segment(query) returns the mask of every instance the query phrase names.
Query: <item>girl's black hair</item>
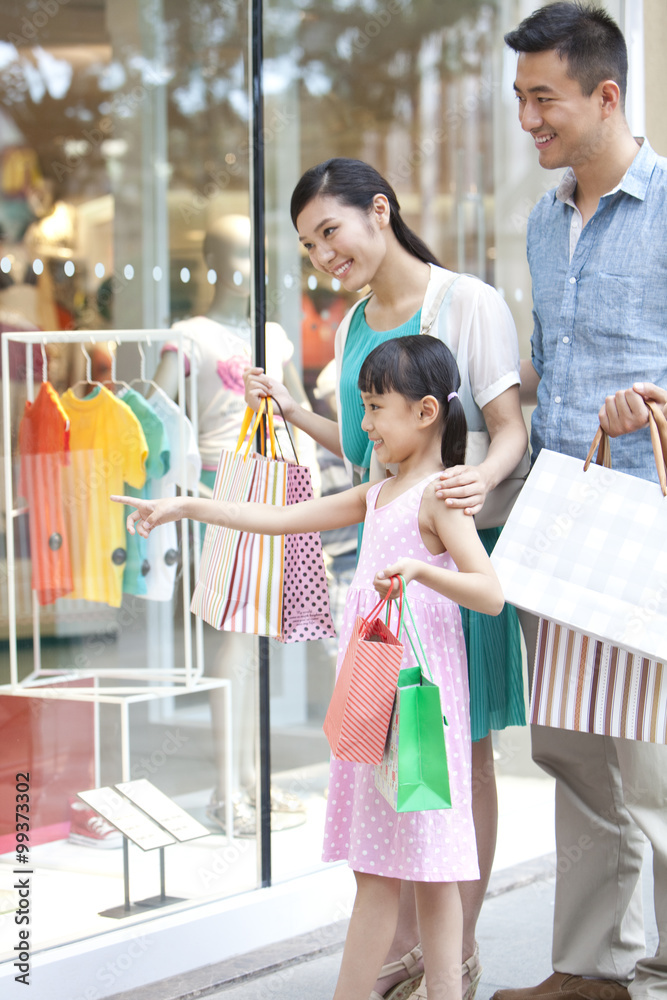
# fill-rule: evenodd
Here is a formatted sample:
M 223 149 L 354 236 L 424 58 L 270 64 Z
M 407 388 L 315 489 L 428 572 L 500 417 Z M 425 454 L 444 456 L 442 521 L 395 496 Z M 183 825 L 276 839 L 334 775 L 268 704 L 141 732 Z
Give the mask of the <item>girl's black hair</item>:
M 449 403 L 447 397 L 460 387 L 460 376 L 456 361 L 450 350 L 439 339 L 426 335 L 414 335 L 389 340 L 379 345 L 368 354 L 361 367 L 358 383 L 360 391 L 379 395 L 393 391 L 412 401 L 417 401 L 428 395 L 434 396 L 439 403 L 444 422 L 441 449 L 442 464 L 446 467 L 463 464 L 465 456 L 467 425 L 461 400 L 456 395 Z
M 400 245 L 411 254 L 424 262 L 439 265 L 439 261 L 428 247 L 406 224 L 400 214 L 400 207 L 394 190 L 378 171 L 364 161 L 348 158 L 336 157 L 323 162 L 311 168 L 304 173 L 293 191 L 290 208 L 291 219 L 296 229 L 296 220 L 304 208 L 318 195 L 330 195 L 346 205 L 358 208 L 367 214 L 371 211 L 374 196 L 378 194 L 384 195 L 389 202 L 391 227 Z

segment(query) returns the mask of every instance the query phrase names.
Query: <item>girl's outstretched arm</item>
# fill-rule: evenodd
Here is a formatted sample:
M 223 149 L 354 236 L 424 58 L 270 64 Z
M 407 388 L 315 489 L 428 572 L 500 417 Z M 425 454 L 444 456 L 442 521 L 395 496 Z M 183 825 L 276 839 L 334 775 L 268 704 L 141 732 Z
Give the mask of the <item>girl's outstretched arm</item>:
M 434 566 L 415 558 L 403 558 L 378 573 L 374 581 L 376 589 L 384 596 L 388 592 L 390 576 L 403 575 L 406 581 L 416 580 L 464 607 L 490 615 L 498 615 L 505 604 L 501 587 L 489 558 L 477 534 L 473 519 L 465 515 L 462 509 L 449 508 L 436 498 L 432 487 L 425 492 L 420 513 L 420 525 L 423 536 L 437 537 L 449 552 L 458 568 L 458 572 Z M 394 583 L 395 590 L 398 595 L 398 584 Z
M 337 494 L 284 507 L 258 503 L 238 503 L 184 496 L 152 500 L 123 496 L 111 496 L 112 500 L 137 508 L 127 517 L 127 531 L 147 537 L 153 529 L 161 524 L 185 518 L 253 533 L 274 535 L 295 534 L 332 529 L 358 523 L 365 518 L 367 483 Z

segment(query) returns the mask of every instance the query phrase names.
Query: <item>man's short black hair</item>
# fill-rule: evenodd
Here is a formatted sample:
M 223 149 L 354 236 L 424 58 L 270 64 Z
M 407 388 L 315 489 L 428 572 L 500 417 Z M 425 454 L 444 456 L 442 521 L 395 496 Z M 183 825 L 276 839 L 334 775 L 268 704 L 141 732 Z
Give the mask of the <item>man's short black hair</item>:
M 627 83 L 627 49 L 623 34 L 617 24 L 603 8 L 574 0 L 558 0 L 535 11 L 521 22 L 518 27 L 504 36 L 505 43 L 517 53 L 533 53 L 554 50 L 567 64 L 567 75 L 578 82 L 584 95 L 589 97 L 602 80 L 613 79 L 619 87 L 622 107 L 624 106 Z

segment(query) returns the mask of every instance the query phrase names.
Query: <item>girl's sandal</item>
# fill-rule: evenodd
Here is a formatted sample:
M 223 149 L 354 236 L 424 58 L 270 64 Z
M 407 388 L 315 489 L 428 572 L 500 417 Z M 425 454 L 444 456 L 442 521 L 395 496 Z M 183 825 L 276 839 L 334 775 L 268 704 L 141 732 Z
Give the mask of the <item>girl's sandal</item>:
M 470 983 L 463 994 L 462 1000 L 474 1000 L 475 995 L 482 975 L 482 969 L 479 959 L 479 947 L 476 942 L 474 953 L 467 961 L 462 964 L 462 976 L 467 974 L 470 978 Z M 427 989 L 425 980 L 423 978 L 416 990 L 409 996 L 408 1000 L 427 1000 Z
M 405 972 L 405 978 L 388 989 L 384 994 L 379 994 L 376 990 L 372 991 L 369 1000 L 407 1000 L 421 980 L 423 975 L 423 970 L 418 966 L 422 959 L 422 946 L 418 943 L 413 949 L 396 962 L 388 963 L 382 967 L 379 978 L 401 972 Z

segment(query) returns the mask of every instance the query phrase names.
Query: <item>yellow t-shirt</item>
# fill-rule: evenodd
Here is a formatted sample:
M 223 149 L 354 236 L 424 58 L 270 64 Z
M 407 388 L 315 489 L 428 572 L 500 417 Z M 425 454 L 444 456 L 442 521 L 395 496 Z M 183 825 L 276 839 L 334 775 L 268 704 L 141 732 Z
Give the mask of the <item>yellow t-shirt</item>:
M 122 494 L 124 482 L 139 489 L 144 484 L 147 444 L 139 421 L 126 404 L 102 387 L 94 398 L 80 399 L 69 389 L 61 397 L 62 404 L 70 420 L 70 443 L 71 463 L 63 471 L 63 502 L 68 528 L 74 589 L 67 598 L 104 602 L 114 607 L 121 606 L 123 570 L 126 559 L 126 538 L 123 506 L 109 500 L 110 494 Z

